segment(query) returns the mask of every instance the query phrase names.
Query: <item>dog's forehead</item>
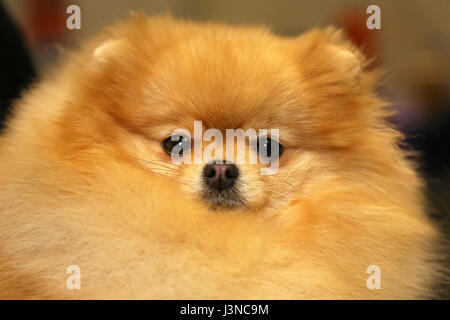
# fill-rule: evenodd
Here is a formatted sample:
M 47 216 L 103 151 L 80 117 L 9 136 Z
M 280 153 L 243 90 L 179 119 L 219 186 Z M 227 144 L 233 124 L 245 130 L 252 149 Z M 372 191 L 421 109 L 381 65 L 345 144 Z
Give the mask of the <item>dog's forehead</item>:
M 271 52 L 274 48 L 254 40 L 253 43 L 246 43 L 240 38 L 222 40 L 218 37 L 209 39 L 199 38 L 183 43 L 162 55 L 152 69 L 151 84 L 151 97 L 155 106 L 167 106 L 163 109 L 182 117 L 193 120 L 201 120 L 206 126 L 217 128 L 238 128 L 243 127 L 253 119 L 263 117 L 266 113 L 266 108 L 270 108 L 282 103 L 289 98 L 289 91 L 293 91 L 293 79 L 295 75 L 288 59 L 279 53 Z

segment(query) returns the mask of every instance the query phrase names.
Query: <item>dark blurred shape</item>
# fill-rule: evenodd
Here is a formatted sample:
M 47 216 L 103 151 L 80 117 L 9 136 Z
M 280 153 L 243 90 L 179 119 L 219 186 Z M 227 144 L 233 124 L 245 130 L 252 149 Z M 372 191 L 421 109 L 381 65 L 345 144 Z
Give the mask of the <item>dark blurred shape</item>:
M 25 9 L 26 16 L 26 20 L 29 25 L 29 29 L 30 35 L 36 46 L 40 46 L 55 42 L 61 41 L 64 35 L 67 30 L 66 25 L 66 9 L 68 5 L 65 0 L 27 0 Z
M 12 102 L 19 97 L 22 90 L 26 88 L 35 77 L 35 69 L 31 60 L 30 55 L 24 41 L 21 33 L 13 21 L 12 21 L 2 3 L 0 3 L 0 43 L 1 43 L 0 58 L 0 130 L 4 127 L 6 119 L 10 112 Z

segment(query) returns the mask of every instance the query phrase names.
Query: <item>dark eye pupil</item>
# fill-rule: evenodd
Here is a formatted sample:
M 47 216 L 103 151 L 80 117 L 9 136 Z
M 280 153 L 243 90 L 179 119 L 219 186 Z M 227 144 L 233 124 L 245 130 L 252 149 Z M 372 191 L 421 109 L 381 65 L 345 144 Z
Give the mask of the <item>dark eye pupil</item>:
M 272 154 L 272 149 L 271 151 L 272 144 L 270 140 L 271 139 L 264 139 L 262 147 L 265 151 L 266 149 L 266 154 L 269 158 Z
M 171 153 L 177 153 L 180 155 L 190 149 L 190 143 L 189 139 L 183 136 L 172 136 L 165 139 L 162 144 L 165 151 L 170 154 Z
M 283 146 L 276 141 L 272 139 L 268 138 L 262 138 L 258 140 L 257 146 L 258 152 L 261 156 L 265 157 L 270 158 L 277 155 L 280 157 L 283 151 Z

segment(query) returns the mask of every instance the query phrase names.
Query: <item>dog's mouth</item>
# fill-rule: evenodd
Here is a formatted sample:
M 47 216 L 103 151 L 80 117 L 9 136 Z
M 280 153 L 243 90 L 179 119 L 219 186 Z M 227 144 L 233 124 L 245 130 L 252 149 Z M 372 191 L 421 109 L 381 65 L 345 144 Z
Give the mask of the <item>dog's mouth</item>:
M 221 208 L 228 209 L 239 209 L 245 207 L 245 199 L 242 197 L 237 189 L 238 188 L 233 188 L 235 187 L 220 191 L 212 190 L 206 187 L 202 195 L 202 200 L 207 204 L 213 209 L 217 209 Z

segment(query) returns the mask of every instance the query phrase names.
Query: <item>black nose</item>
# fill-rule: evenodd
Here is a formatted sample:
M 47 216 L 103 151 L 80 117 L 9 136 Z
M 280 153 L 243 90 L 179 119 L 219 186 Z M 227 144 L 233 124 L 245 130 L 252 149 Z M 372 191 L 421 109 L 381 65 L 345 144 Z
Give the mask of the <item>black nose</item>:
M 233 186 L 235 182 L 239 175 L 239 170 L 236 165 L 232 164 L 209 164 L 204 167 L 203 174 L 207 185 L 216 190 L 220 192 L 224 190 Z

